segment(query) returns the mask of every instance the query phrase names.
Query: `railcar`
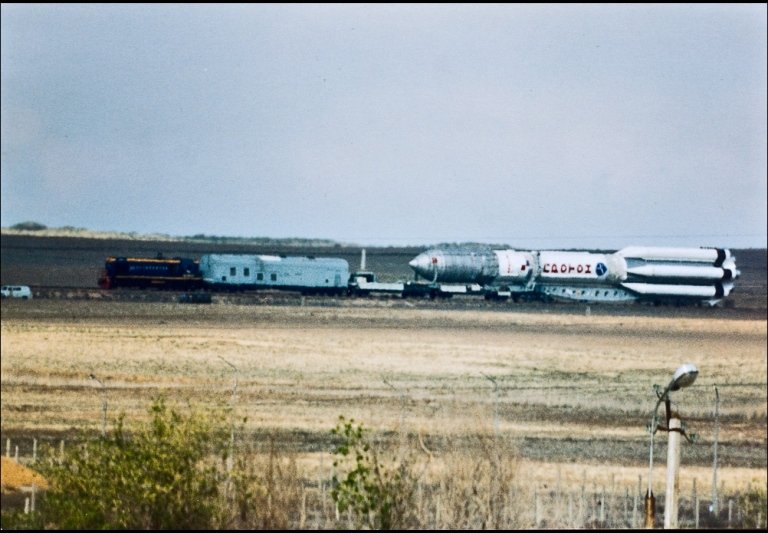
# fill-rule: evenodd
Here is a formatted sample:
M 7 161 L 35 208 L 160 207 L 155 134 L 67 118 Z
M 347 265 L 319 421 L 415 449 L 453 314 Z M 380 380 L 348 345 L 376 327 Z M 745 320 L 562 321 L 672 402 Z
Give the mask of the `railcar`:
M 204 286 L 213 290 L 239 290 L 274 289 L 299 291 L 304 294 L 329 294 L 342 295 L 348 291 L 349 267 L 347 260 L 336 258 L 319 258 L 311 256 L 260 255 L 240 254 L 207 254 L 200 257 L 200 270 Z
M 159 253 L 156 258 L 117 257 L 107 257 L 98 279 L 98 284 L 101 288 L 108 289 L 120 287 L 157 288 L 188 290 L 198 289 L 202 287 L 202 279 L 199 267 L 199 260 L 179 257 L 165 258 Z

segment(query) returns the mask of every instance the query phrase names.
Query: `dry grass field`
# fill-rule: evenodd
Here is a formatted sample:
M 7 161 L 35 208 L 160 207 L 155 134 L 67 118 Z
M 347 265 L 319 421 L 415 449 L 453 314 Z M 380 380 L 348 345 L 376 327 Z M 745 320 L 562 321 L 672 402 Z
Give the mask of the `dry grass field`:
M 645 429 L 655 402 L 652 384 L 665 385 L 679 363 L 694 362 L 701 370 L 696 384 L 673 395 L 673 405 L 700 440 L 684 447 L 681 484 L 689 487 L 695 479 L 703 492 L 711 481 L 715 386 L 720 391 L 719 478 L 731 490 L 766 480 L 766 322 L 759 320 L 678 319 L 600 315 L 415 309 L 398 300 L 381 304 L 339 300 L 337 306 L 254 306 L 217 303 L 208 306 L 100 301 L 35 300 L 2 302 L 2 428 L 4 436 L 59 435 L 78 429 L 100 430 L 103 398 L 107 400 L 109 421 L 122 411 L 131 419 L 143 417 L 152 398 L 159 394 L 181 403 L 224 408 L 233 402 L 238 416 L 247 418 L 244 435 L 269 435 L 291 450 L 318 458 L 330 449 L 329 432 L 340 415 L 356 419 L 388 439 L 402 433 L 420 436 L 425 447 L 436 455 L 462 448 L 472 436 L 500 434 L 515 441 L 524 475 L 539 484 L 572 482 L 637 484 L 637 477 L 647 475 L 648 435 Z M 655 480 L 663 492 L 666 438 L 659 434 Z M 104 384 L 104 390 L 88 375 L 95 374 Z
M 625 490 L 635 493 L 645 486 L 648 472 L 648 425 L 656 400 L 652 384 L 665 386 L 680 363 L 695 362 L 701 373 L 693 386 L 673 394 L 672 405 L 698 439 L 682 446 L 681 493 L 710 495 L 715 434 L 715 386 L 720 394 L 717 480 L 722 494 L 768 485 L 768 365 L 765 299 L 765 252 L 756 250 L 753 263 L 741 263 L 747 281 L 735 307 L 718 309 L 524 304 L 501 306 L 475 300 L 439 302 L 377 298 L 367 299 L 216 295 L 212 305 L 179 305 L 174 293 L 144 292 L 105 293 L 94 288 L 96 272 L 104 256 L 115 253 L 115 243 L 28 239 L 24 242 L 3 237 L 3 283 L 28 283 L 37 287 L 32 301 L 1 301 L 0 442 L 10 439 L 29 455 L 32 437 L 54 442 L 80 431 L 99 433 L 105 400 L 109 427 L 120 412 L 129 421 L 145 418 L 151 400 L 161 394 L 178 405 L 218 409 L 231 407 L 244 425 L 237 437 L 242 446 L 268 446 L 268 441 L 295 455 L 308 478 L 330 477 L 332 441 L 330 432 L 341 415 L 366 424 L 383 447 L 410 443 L 434 469 L 445 462 L 478 457 L 478 444 L 497 437 L 511 444 L 518 485 L 527 489 L 526 501 L 533 502 L 534 491 Z M 369 252 L 369 267 L 401 280 L 400 266 L 413 250 Z M 665 482 L 666 434 L 656 434 L 654 492 L 663 500 Z M 201 245 L 185 245 L 176 254 L 195 255 Z M 134 244 L 138 256 L 155 244 Z M 351 265 L 357 252 L 347 251 Z

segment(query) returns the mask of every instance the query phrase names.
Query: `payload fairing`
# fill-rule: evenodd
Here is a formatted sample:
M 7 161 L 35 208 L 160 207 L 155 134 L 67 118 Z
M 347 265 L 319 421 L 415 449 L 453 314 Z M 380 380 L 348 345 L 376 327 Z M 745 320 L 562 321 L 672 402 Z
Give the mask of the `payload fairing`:
M 694 300 L 714 305 L 731 292 L 735 280 L 740 274 L 735 265 L 735 259 L 727 249 L 706 248 L 642 247 L 630 246 L 609 254 L 580 251 L 521 251 L 512 249 L 490 250 L 474 250 L 467 248 L 445 249 L 430 249 L 418 255 L 409 264 L 418 275 L 435 283 L 475 283 L 485 285 L 487 293 L 510 295 L 516 299 L 521 296 L 531 296 L 588 302 L 612 302 L 644 299 L 656 301 L 670 300 L 677 301 Z

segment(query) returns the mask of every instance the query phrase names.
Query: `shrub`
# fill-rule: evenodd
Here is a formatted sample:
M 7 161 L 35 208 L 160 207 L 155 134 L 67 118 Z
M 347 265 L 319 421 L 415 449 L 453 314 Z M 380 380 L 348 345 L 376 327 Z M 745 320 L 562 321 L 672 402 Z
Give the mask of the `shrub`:
M 154 401 L 149 410 L 152 419 L 129 438 L 123 425 L 123 415 L 118 420 L 114 433 L 97 441 L 87 441 L 75 447 L 59 459 L 52 458 L 43 472 L 50 481 L 52 487 L 41 510 L 46 524 L 65 529 L 196 529 L 216 527 L 219 514 L 219 481 L 215 462 L 210 460 L 211 452 L 225 454 L 227 447 L 226 431 L 212 424 L 203 416 L 196 414 L 185 417 L 166 406 L 163 399 Z
M 340 512 L 351 511 L 360 527 L 385 530 L 406 528 L 414 522 L 413 502 L 416 483 L 408 465 L 403 461 L 387 469 L 379 459 L 362 424 L 355 425 L 353 418 L 348 421 L 340 415 L 339 422 L 331 433 L 341 438 L 341 442 L 335 447 L 334 453 L 337 457 L 333 463 L 335 469 L 347 469 L 347 474 L 340 479 L 337 473 L 333 474 L 331 495 Z

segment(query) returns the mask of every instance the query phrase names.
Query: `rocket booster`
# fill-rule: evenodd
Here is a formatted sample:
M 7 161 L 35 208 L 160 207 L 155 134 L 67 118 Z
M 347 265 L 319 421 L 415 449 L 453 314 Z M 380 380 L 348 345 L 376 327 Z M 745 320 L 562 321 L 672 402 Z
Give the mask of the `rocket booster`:
M 632 246 L 609 254 L 574 251 L 524 251 L 512 250 L 430 249 L 418 255 L 409 264 L 418 275 L 431 282 L 456 283 L 477 283 L 487 285 L 506 285 L 520 288 L 521 292 L 534 290 L 538 287 L 556 287 L 569 288 L 610 286 L 625 289 L 632 296 L 654 295 L 675 297 L 718 298 L 728 294 L 740 273 L 736 268 L 735 259 L 728 249 L 703 248 L 646 247 Z

